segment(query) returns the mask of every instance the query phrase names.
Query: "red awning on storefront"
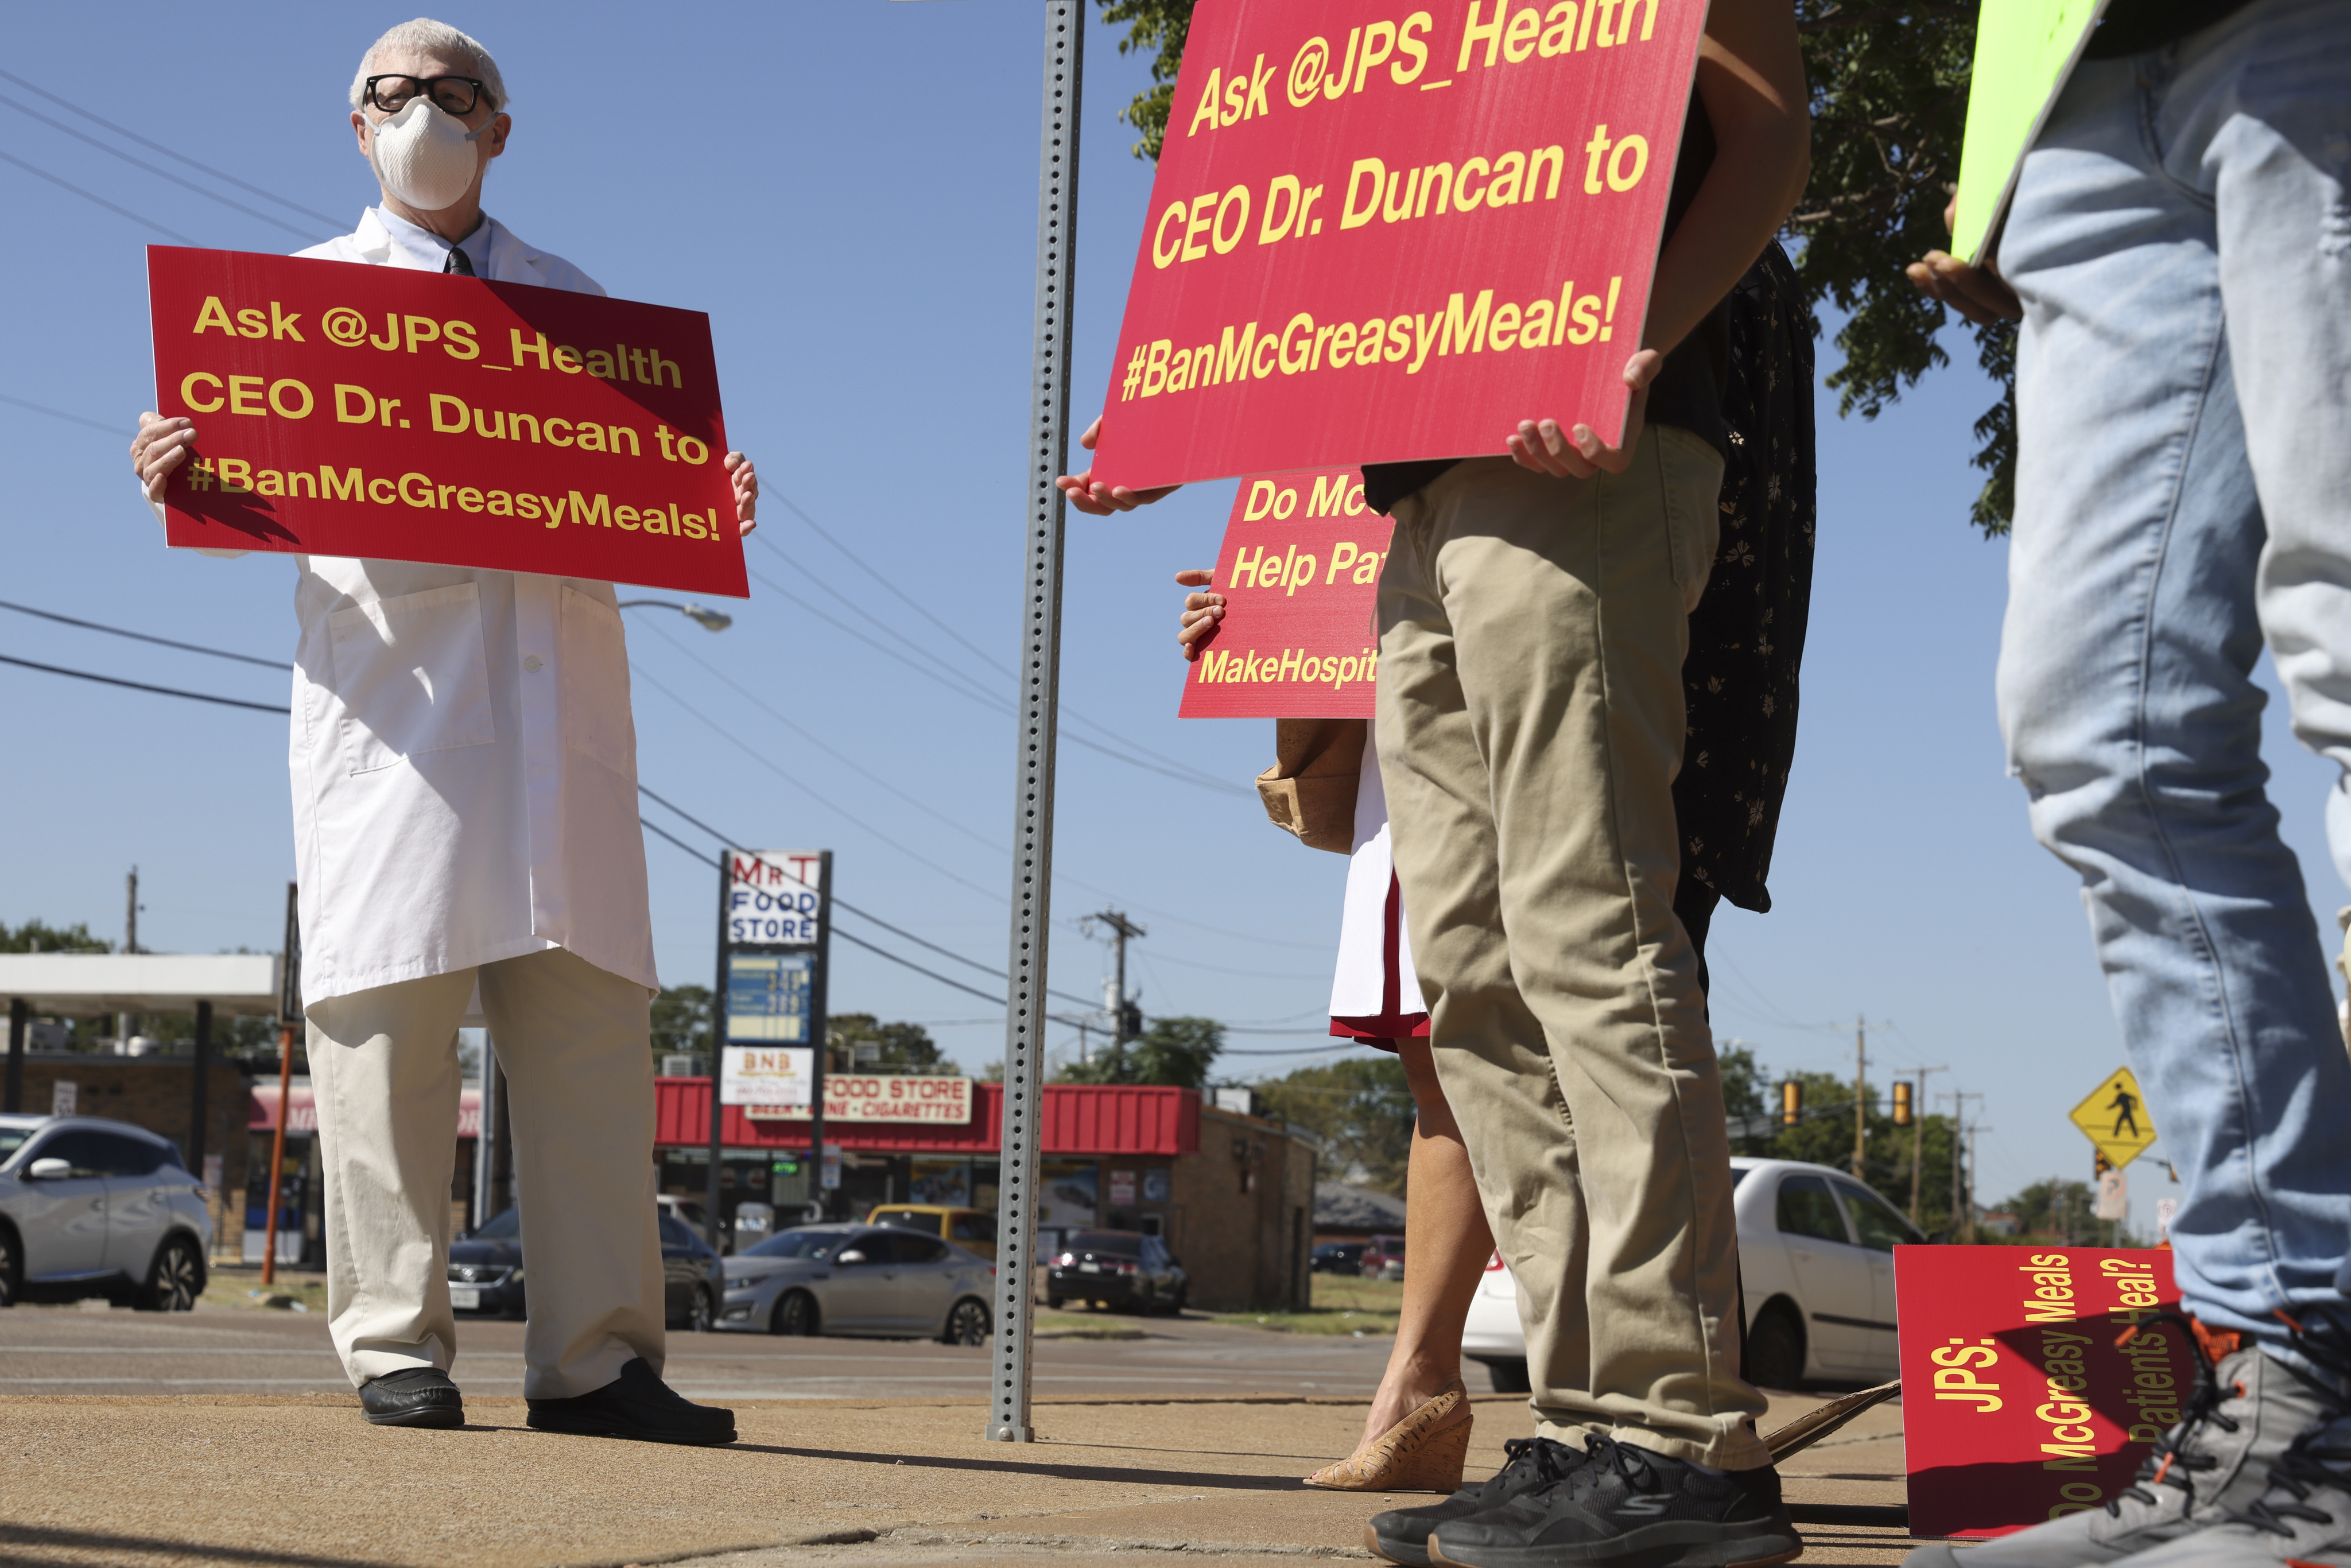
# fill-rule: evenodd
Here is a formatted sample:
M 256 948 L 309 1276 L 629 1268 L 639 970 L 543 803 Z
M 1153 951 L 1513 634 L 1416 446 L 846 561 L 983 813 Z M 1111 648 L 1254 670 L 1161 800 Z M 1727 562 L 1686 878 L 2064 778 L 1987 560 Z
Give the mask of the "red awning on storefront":
M 1042 1153 L 1049 1155 L 1178 1155 L 1197 1151 L 1200 1097 L 1195 1090 L 1161 1086 L 1049 1085 L 1043 1091 Z M 826 1141 L 853 1152 L 950 1155 L 993 1154 L 998 1150 L 1003 1090 L 998 1083 L 978 1082 L 972 1084 L 972 1115 L 961 1124 L 827 1120 Z M 706 1077 L 657 1078 L 657 1145 L 706 1148 L 709 1135 L 710 1080 Z M 722 1143 L 731 1149 L 806 1149 L 811 1133 L 809 1122 L 749 1118 L 739 1106 L 724 1107 Z
M 250 1133 L 269 1133 L 275 1131 L 279 1092 L 276 1083 L 255 1086 L 250 1092 L 247 1126 Z M 295 1136 L 314 1135 L 317 1130 L 317 1113 L 313 1092 L 308 1084 L 297 1083 L 291 1089 L 287 1133 Z M 458 1134 L 462 1139 L 478 1136 L 480 1095 L 477 1088 L 461 1090 Z

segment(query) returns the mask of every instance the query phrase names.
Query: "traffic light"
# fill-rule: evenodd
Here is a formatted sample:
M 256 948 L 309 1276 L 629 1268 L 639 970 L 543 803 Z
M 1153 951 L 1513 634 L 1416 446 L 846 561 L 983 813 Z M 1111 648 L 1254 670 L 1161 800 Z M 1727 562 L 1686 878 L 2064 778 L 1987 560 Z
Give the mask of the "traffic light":
M 1802 1120 L 1802 1085 L 1800 1081 L 1791 1080 L 1782 1083 L 1782 1122 L 1784 1126 L 1794 1127 Z
M 1897 1080 L 1892 1085 L 1893 1103 L 1892 1122 L 1896 1127 L 1906 1127 L 1913 1124 L 1914 1117 L 1912 1098 L 1913 1085 L 1907 1081 Z

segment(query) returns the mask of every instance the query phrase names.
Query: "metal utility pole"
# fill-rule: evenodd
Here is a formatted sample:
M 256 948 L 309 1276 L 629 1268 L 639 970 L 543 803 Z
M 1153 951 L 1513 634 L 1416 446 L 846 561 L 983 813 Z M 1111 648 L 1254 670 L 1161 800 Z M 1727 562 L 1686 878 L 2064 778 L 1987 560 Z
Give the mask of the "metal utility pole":
M 298 884 L 288 883 L 279 1008 L 280 1082 L 266 1191 L 262 1284 L 274 1284 L 278 1222 L 282 1202 L 282 1181 L 287 1128 L 290 1116 L 290 1078 L 295 1029 L 302 1016 Z
M 1928 1124 L 1927 1107 L 1929 1103 L 1927 1089 L 1927 1078 L 1930 1073 L 1949 1070 L 1947 1066 L 1917 1068 L 1916 1110 L 1913 1131 L 1913 1175 L 1910 1210 L 1911 1221 L 1923 1228 L 1922 1211 L 1923 1148 Z
M 1018 726 L 1006 1050 L 1000 1138 L 1000 1206 L 989 1441 L 1033 1442 L 1029 1406 L 1039 1149 L 1046 1009 L 1065 499 L 1054 480 L 1067 470 L 1069 379 L 1085 11 L 1083 0 L 1048 0 L 1045 14 L 1031 430 L 1026 458 L 1029 488 L 1023 524 L 1028 544 L 1022 598 L 1022 660 Z
M 1972 1195 L 1978 1135 L 1984 1130 L 1980 1124 L 1970 1125 L 1965 1120 L 1965 1103 L 1970 1100 L 1981 1101 L 1985 1096 L 1980 1092 L 1954 1092 L 1949 1096 L 1954 1103 L 1953 1194 L 1953 1223 L 1965 1243 L 1974 1244 L 1976 1226 Z M 1966 1140 L 1966 1160 L 1960 1158 L 1960 1139 Z
M 139 869 L 134 864 L 126 878 L 126 933 L 124 953 L 135 955 L 141 951 L 138 935 L 139 897 L 138 893 Z M 126 1040 L 136 1031 L 138 1015 L 126 1012 L 117 1016 L 118 1039 Z
M 1866 1095 L 1865 1083 L 1866 1053 L 1865 1041 L 1865 1019 L 1856 1015 L 1856 1076 L 1855 1099 L 1855 1139 L 1851 1170 L 1856 1180 L 1865 1181 L 1865 1161 Z

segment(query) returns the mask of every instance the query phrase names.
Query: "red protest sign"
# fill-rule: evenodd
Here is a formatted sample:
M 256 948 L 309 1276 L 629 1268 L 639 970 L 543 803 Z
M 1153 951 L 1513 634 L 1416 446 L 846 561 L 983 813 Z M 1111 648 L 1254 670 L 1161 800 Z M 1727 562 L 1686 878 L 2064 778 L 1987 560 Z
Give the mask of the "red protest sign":
M 699 313 L 536 287 L 380 267 L 237 252 L 148 248 L 159 412 L 196 421 L 194 457 L 172 476 L 165 499 L 169 545 L 392 559 L 555 574 L 740 597 L 747 594 L 707 319 Z
M 1373 713 L 1378 639 L 1374 618 L 1378 571 L 1389 545 L 1391 524 L 1365 505 L 1360 471 L 1343 469 L 1244 480 L 1236 498 L 1211 584 L 1227 597 L 1226 615 L 1187 671 L 1180 717 L 1370 717 Z
M 2179 1420 L 2194 1386 L 2193 1357 L 2177 1328 L 2154 1325 L 2158 1309 L 2179 1309 L 2168 1251 L 2158 1249 L 1911 1246 L 1896 1249 L 1910 1531 L 1916 1535 L 1995 1535 L 2100 1505 L 2130 1484 L 2154 1442 Z
M 1367 22 L 1361 0 L 1201 0 L 1193 18 L 1122 328 L 1095 476 L 1137 488 L 1237 474 L 1358 463 L 1499 453 L 1520 418 L 1552 416 L 1618 440 L 1629 399 L 1621 374 L 1640 337 L 1706 11 L 1703 0 L 1563 0 L 1547 6 L 1482 0 Z

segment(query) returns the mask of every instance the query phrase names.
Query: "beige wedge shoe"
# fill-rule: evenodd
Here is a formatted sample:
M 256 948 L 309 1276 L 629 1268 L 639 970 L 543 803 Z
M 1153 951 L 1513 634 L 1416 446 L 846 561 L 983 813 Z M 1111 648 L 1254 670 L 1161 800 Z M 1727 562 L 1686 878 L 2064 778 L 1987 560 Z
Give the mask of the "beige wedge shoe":
M 1365 1444 L 1347 1458 L 1306 1477 L 1304 1484 L 1321 1489 L 1364 1491 L 1426 1490 L 1447 1494 L 1460 1488 L 1474 1415 L 1463 1410 L 1468 1399 L 1464 1385 L 1457 1379 L 1388 1430 Z M 1459 1420 L 1440 1428 L 1458 1411 L 1462 1411 Z

